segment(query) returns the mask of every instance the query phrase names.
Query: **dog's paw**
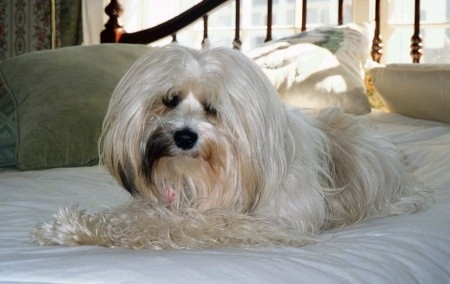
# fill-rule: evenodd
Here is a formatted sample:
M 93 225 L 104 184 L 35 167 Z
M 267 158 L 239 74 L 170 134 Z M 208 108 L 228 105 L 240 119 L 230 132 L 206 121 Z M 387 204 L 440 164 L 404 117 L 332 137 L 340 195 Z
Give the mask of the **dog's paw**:
M 41 245 L 59 245 L 72 246 L 81 244 L 81 240 L 86 238 L 86 235 L 89 235 L 89 231 L 85 222 L 83 222 L 83 212 L 78 210 L 75 206 L 72 208 L 63 208 L 55 215 L 53 220 L 38 224 L 31 232 L 31 237 L 34 243 Z

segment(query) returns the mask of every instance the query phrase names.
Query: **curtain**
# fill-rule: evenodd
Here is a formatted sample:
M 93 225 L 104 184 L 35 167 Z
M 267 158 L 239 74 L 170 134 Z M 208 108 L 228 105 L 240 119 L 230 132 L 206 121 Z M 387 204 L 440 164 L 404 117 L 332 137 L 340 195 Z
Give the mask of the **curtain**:
M 104 9 L 109 2 L 109 0 L 98 0 L 94 1 L 90 0 L 82 0 L 82 15 L 83 37 L 83 45 L 100 44 L 100 33 L 104 28 L 104 24 L 108 21 L 108 16 L 105 14 Z
M 52 49 L 67 46 L 80 44 L 82 40 L 81 9 L 81 0 L 0 0 L 0 60 L 33 51 L 48 49 Z

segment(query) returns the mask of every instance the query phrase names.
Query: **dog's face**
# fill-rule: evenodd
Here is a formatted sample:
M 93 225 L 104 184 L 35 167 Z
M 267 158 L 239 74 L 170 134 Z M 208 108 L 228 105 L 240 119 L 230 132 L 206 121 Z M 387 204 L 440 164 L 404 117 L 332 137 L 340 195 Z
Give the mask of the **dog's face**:
M 114 93 L 104 122 L 101 143 L 102 161 L 121 184 L 133 195 L 152 200 L 173 208 L 194 207 L 203 210 L 211 208 L 227 208 L 242 212 L 252 210 L 264 194 L 264 188 L 272 185 L 267 180 L 273 176 L 271 164 L 280 158 L 273 146 L 282 147 L 282 132 L 279 128 L 283 123 L 283 109 L 272 87 L 261 71 L 243 55 L 230 49 L 212 49 L 199 52 L 181 47 L 155 48 L 135 63 L 120 82 Z

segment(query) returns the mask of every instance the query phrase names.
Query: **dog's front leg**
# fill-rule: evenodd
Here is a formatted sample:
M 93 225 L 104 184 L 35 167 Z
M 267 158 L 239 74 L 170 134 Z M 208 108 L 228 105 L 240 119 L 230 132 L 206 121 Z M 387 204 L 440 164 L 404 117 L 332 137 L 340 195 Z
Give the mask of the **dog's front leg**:
M 40 245 L 62 245 L 66 246 L 85 245 L 93 245 L 110 247 L 143 248 L 160 249 L 170 247 L 176 247 L 175 243 L 170 241 L 170 236 L 164 236 L 165 232 L 171 226 L 176 226 L 180 220 L 167 209 L 148 202 L 137 201 L 128 206 L 119 208 L 113 208 L 98 212 L 88 212 L 84 210 L 79 210 L 76 206 L 71 208 L 63 208 L 55 215 L 53 220 L 41 223 L 33 229 L 31 233 L 33 241 Z M 164 239 L 164 243 L 160 242 Z
M 130 206 L 106 210 L 102 212 L 90 213 L 76 208 L 60 210 L 53 221 L 40 224 L 32 232 L 33 241 L 41 245 L 94 245 L 112 247 L 159 249 L 181 248 L 190 249 L 222 247 L 240 247 L 285 245 L 300 246 L 313 241 L 312 237 L 304 233 L 283 228 L 265 219 L 259 219 L 248 215 L 217 209 L 201 212 L 191 208 L 173 212 L 164 207 L 143 201 L 136 201 Z

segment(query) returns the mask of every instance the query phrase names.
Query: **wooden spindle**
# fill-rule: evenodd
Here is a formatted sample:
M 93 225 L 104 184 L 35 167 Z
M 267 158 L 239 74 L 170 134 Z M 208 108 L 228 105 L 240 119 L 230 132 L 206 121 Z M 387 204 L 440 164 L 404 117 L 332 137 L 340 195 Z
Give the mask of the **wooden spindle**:
M 338 3 L 338 25 L 343 25 L 343 0 L 339 0 Z
M 372 58 L 374 61 L 379 63 L 381 59 L 383 52 L 383 44 L 381 35 L 380 30 L 380 8 L 381 10 L 380 4 L 380 0 L 375 0 L 375 25 L 374 36 L 372 42 L 372 49 L 371 54 Z
M 302 14 L 301 29 L 302 33 L 304 31 L 306 31 L 307 15 L 307 0 L 303 0 L 302 3 Z
M 109 4 L 105 7 L 104 11 L 109 17 L 109 19 L 105 25 L 105 30 L 102 31 L 100 35 L 100 43 L 114 43 L 119 42 L 120 36 L 126 32 L 120 24 L 119 19 L 123 12 L 123 8 L 121 4 L 116 0 L 111 0 Z
M 272 25 L 273 7 L 273 0 L 268 0 L 267 18 L 267 29 L 266 38 L 264 42 L 267 42 L 272 40 Z
M 201 42 L 202 48 L 204 48 L 209 47 L 210 45 L 208 34 L 208 16 L 207 14 L 203 16 L 203 35 L 202 44 Z
M 242 43 L 240 39 L 240 0 L 236 0 L 235 3 L 235 37 L 233 41 L 233 48 L 239 50 L 240 50 Z
M 410 47 L 411 49 L 410 54 L 412 58 L 412 62 L 415 63 L 419 63 L 422 55 L 422 39 L 420 33 L 420 0 L 415 0 L 414 24 L 414 32 L 412 37 L 411 38 L 411 43 Z
M 172 43 L 177 43 L 177 35 L 178 34 L 174 33 L 170 36 L 172 36 Z

